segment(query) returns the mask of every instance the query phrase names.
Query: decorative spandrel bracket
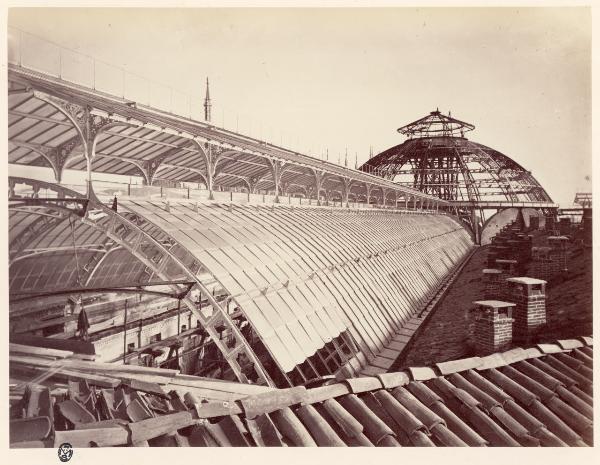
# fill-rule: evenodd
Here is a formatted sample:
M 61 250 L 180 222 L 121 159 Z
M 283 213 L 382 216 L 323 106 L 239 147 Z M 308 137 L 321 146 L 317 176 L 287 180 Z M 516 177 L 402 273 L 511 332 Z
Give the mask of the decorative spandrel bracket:
M 386 207 L 387 205 L 387 198 L 388 192 L 389 192 L 387 188 L 381 188 L 382 194 L 382 203 L 383 207 Z
M 88 197 L 95 198 L 91 182 L 92 163 L 97 137 L 101 132 L 109 127 L 126 124 L 127 123 L 117 123 L 111 122 L 109 118 L 92 114 L 92 109 L 88 106 L 84 106 L 63 100 L 38 91 L 34 91 L 34 96 L 40 100 L 45 102 L 55 108 L 60 112 L 72 123 L 73 127 L 77 133 L 87 164 L 88 177 L 87 181 Z M 72 142 L 72 146 L 65 146 L 63 151 L 57 155 L 53 168 L 58 179 L 62 177 L 62 170 L 72 155 L 75 148 L 79 145 L 76 137 Z
M 365 183 L 365 187 L 367 200 L 367 204 L 368 206 L 371 202 L 371 198 L 373 186 L 371 184 L 367 183 Z
M 350 194 L 354 181 L 344 177 L 341 178 L 342 188 L 341 192 L 342 194 L 342 201 L 344 206 L 347 207 L 349 206 L 349 198 Z
M 216 170 L 218 161 L 220 156 L 225 151 L 219 151 L 218 148 L 207 142 L 202 142 L 193 138 L 193 142 L 200 153 L 204 158 L 206 170 L 205 174 L 206 186 L 209 192 L 209 200 L 214 200 L 214 196 L 213 192 L 214 188 L 214 183 L 216 176 Z
M 327 175 L 324 171 L 313 170 L 312 169 L 315 180 L 315 184 L 314 185 L 317 203 L 317 205 L 321 205 L 321 192 L 323 189 L 324 182 Z
M 252 194 L 256 194 L 258 185 L 264 178 L 264 176 L 253 176 L 255 177 L 245 178 L 245 180 L 248 186 L 249 192 Z
M 281 179 L 284 172 L 288 165 L 285 164 L 285 162 L 277 160 L 272 160 L 268 159 L 269 163 L 271 167 L 271 173 L 274 181 L 275 199 L 275 203 L 279 202 L 279 196 L 281 192 Z
M 288 195 L 289 190 L 291 183 L 289 182 L 281 182 L 280 186 L 281 191 L 281 195 L 286 196 Z
M 139 163 L 139 167 L 144 177 L 144 182 L 149 186 L 153 185 L 154 178 L 156 174 L 159 170 L 166 159 L 172 154 L 170 150 L 168 152 L 159 157 Z

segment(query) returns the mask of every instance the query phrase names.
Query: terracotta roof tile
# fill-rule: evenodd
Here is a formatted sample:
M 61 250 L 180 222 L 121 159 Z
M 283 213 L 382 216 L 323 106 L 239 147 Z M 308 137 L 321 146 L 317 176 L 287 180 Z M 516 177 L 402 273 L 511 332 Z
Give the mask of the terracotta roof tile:
M 424 383 L 418 382 L 411 382 L 407 387 L 420 401 L 444 420 L 452 432 L 458 436 L 463 442 L 469 446 L 484 446 L 489 443 L 478 434 L 463 420 L 460 417 L 447 407 L 441 397 L 429 388 Z
M 438 377 L 436 373 L 431 367 L 409 367 L 407 370 L 409 371 L 412 379 L 416 381 L 424 381 Z
M 572 351 L 572 354 L 578 359 L 584 362 L 584 363 L 588 368 L 592 369 L 593 367 L 593 361 L 592 357 L 585 353 L 582 349 L 590 349 L 586 347 L 582 347 L 581 349 L 576 349 Z
M 576 339 L 569 339 L 567 340 L 557 340 L 557 343 L 565 350 L 569 350 L 585 346 L 583 342 Z
M 539 350 L 543 352 L 544 354 L 548 354 L 562 352 L 563 349 L 557 344 L 538 344 L 537 346 Z
M 514 348 L 507 351 L 501 353 L 504 360 L 506 364 L 514 363 L 528 358 L 527 353 L 524 349 L 519 347 L 520 348 Z
M 536 446 L 540 445 L 540 441 L 532 435 L 528 429 L 511 416 L 509 412 L 505 410 L 503 403 L 499 401 L 482 390 L 470 383 L 459 374 L 455 374 L 450 377 L 453 384 L 467 391 L 475 398 L 482 403 L 484 408 L 492 418 L 496 419 L 512 436 L 516 438 L 521 445 L 526 446 Z
M 498 367 L 500 366 L 504 366 L 506 363 L 501 353 L 495 353 L 484 357 L 480 357 L 481 362 L 480 366 L 476 367 L 477 370 L 485 370 Z
M 579 373 L 586 377 L 589 381 L 591 383 L 593 379 L 593 374 L 591 369 L 585 366 L 584 362 L 574 357 L 569 354 L 563 353 L 555 354 L 555 358 L 567 365 Z
M 378 374 L 377 377 L 380 381 L 382 385 L 385 389 L 389 389 L 408 384 L 411 381 L 407 373 L 401 372 L 396 372 L 392 373 L 388 373 Z
M 334 399 L 329 399 L 321 403 L 322 408 L 328 413 L 331 419 L 330 424 L 337 426 L 341 431 L 343 436 L 350 440 L 357 439 L 362 442 L 363 425 L 346 410 Z
M 433 381 L 433 385 L 438 388 L 445 400 L 449 403 L 449 407 L 456 413 L 464 417 L 473 429 L 474 429 L 492 444 L 502 446 L 517 446 L 520 444 L 506 432 L 503 427 L 498 424 L 488 416 L 482 404 L 468 392 L 452 385 L 447 379 L 439 377 Z
M 343 380 L 342 382 L 348 385 L 349 388 L 352 393 L 357 393 L 379 389 L 383 387 L 382 383 L 380 379 L 374 376 L 370 377 L 351 378 Z
M 400 427 L 408 437 L 412 445 L 417 446 L 435 446 L 429 437 L 427 429 L 423 423 L 418 420 L 415 415 L 408 410 L 386 390 L 381 390 L 374 393 L 374 396 L 393 419 Z
M 470 369 L 479 367 L 482 363 L 481 359 L 477 357 L 468 358 L 445 362 L 434 364 L 438 368 L 442 375 L 446 375 L 467 370 Z
M 297 408 L 296 413 L 315 441 L 320 446 L 344 446 L 346 445 L 327 422 L 315 409 L 312 405 L 302 405 Z
M 551 366 L 559 371 L 577 382 L 579 388 L 580 388 L 589 395 L 593 395 L 592 382 L 586 377 L 571 367 L 566 364 L 562 361 L 555 357 L 556 353 L 555 355 L 549 355 L 542 360 L 547 363 Z
M 364 432 L 367 437 L 373 444 L 378 445 L 382 443 L 386 437 L 392 438 L 397 443 L 395 434 L 389 426 L 383 421 L 360 399 L 354 393 L 340 398 L 340 404 L 364 426 Z M 388 440 L 389 443 L 393 442 Z
M 540 440 L 541 445 L 548 446 L 563 446 L 567 445 L 547 429 L 544 423 L 530 413 L 518 404 L 511 396 L 477 372 L 469 371 L 464 375 L 468 380 L 483 391 L 490 395 L 503 405 L 504 409 L 516 421 L 529 431 L 530 435 Z
M 569 388 L 571 388 L 577 385 L 577 382 L 571 378 L 567 375 L 563 373 L 551 366 L 543 360 L 537 359 L 532 359 L 527 361 L 527 362 L 536 367 L 546 375 L 550 376 L 559 381 L 563 384 Z
M 426 427 L 429 431 L 436 425 L 440 423 L 444 423 L 444 420 L 425 406 L 407 390 L 402 387 L 397 387 L 392 390 L 392 394 L 398 401 L 418 418 Z
M 292 411 L 289 407 L 285 407 L 276 411 L 272 412 L 271 417 L 276 427 L 282 434 L 284 438 L 290 445 L 297 446 L 316 446 L 317 444 L 299 419 Z

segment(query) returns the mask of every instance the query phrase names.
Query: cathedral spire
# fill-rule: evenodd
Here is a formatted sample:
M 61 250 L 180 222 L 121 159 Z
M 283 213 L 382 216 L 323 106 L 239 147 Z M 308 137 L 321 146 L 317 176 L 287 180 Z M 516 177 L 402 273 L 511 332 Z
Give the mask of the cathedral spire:
M 204 105 L 204 120 L 210 122 L 211 120 L 211 108 L 212 104 L 211 103 L 209 85 L 209 80 L 207 76 L 206 81 L 206 91 Z

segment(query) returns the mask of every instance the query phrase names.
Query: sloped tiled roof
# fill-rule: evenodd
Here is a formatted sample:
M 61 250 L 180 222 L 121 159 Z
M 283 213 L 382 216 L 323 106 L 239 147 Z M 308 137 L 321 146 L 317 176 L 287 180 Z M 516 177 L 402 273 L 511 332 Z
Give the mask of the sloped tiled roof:
M 427 367 L 411 367 L 402 371 L 339 381 L 332 379 L 319 380 L 317 387 L 295 387 L 287 389 L 270 389 L 257 386 L 239 385 L 250 389 L 227 399 L 216 397 L 207 390 L 189 387 L 202 382 L 180 374 L 180 390 L 168 392 L 171 384 L 131 381 L 124 387 L 95 390 L 93 378 L 89 385 L 69 386 L 68 400 L 55 400 L 58 414 L 43 414 L 43 394 L 30 392 L 21 402 L 25 418 L 11 420 L 11 447 L 54 446 L 66 441 L 79 448 L 87 445 L 280 446 L 592 446 L 593 436 L 592 381 L 592 337 L 583 337 L 497 353 L 484 357 L 474 357 L 446 362 Z M 31 412 L 31 396 L 38 398 L 36 412 Z M 32 441 L 31 431 L 38 433 L 38 442 Z M 221 389 L 220 385 L 213 383 L 210 391 Z M 229 382 L 222 387 L 232 391 Z
M 592 446 L 593 436 L 592 379 L 592 338 L 585 338 L 559 341 L 553 344 L 542 344 L 526 349 L 518 348 L 484 357 L 475 357 L 436 364 L 432 367 L 412 367 L 400 372 L 380 374 L 373 377 L 357 378 L 309 389 L 299 387 L 248 397 L 226 407 L 210 403 L 197 406 L 198 415 L 209 420 L 195 429 L 194 440 L 204 445 L 287 445 L 352 446 L 363 445 L 392 446 Z

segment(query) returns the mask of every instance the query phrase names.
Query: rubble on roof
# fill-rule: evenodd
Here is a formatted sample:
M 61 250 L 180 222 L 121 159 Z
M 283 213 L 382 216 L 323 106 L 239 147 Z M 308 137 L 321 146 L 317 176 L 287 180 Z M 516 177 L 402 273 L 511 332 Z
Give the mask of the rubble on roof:
M 26 346 L 11 346 L 11 374 L 32 367 L 42 367 L 47 377 L 40 376 L 21 391 L 11 385 L 10 447 L 54 447 L 66 441 L 74 447 L 105 446 L 423 446 L 593 446 L 592 372 L 593 356 L 591 336 L 576 340 L 569 340 L 438 364 L 432 367 L 411 367 L 402 372 L 338 381 L 331 378 L 318 387 L 281 389 L 211 380 L 185 375 L 169 370 L 81 361 L 56 351 L 42 356 Z M 62 385 L 48 381 L 55 378 L 68 380 Z

